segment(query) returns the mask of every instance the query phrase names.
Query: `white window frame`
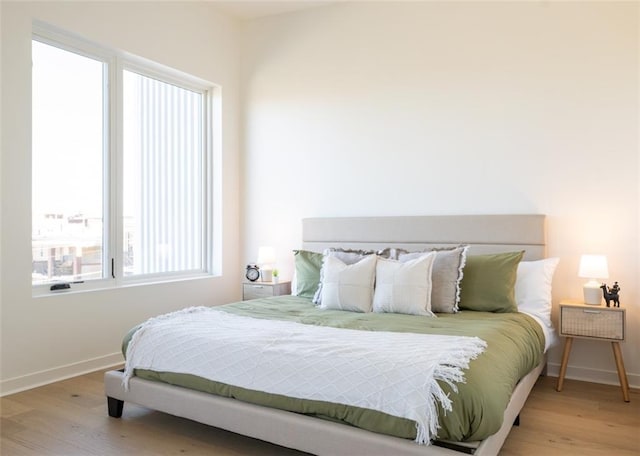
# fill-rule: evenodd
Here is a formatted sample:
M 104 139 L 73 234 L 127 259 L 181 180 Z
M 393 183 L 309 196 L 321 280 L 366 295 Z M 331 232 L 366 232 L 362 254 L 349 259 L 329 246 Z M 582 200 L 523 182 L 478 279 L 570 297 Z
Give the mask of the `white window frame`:
M 103 193 L 104 197 L 103 208 L 103 270 L 106 277 L 70 284 L 71 288 L 64 290 L 63 293 L 98 290 L 136 285 L 209 277 L 220 275 L 221 260 L 220 237 L 221 215 L 219 200 L 221 172 L 219 164 L 221 156 L 220 150 L 221 116 L 221 88 L 205 80 L 125 52 L 101 46 L 50 25 L 34 21 L 31 39 L 90 58 L 102 61 L 106 64 L 105 92 L 106 96 L 103 141 Z M 203 144 L 201 187 L 203 201 L 202 212 L 202 244 L 201 248 L 202 268 L 197 270 L 125 276 L 123 267 L 124 223 L 122 214 L 123 200 L 123 74 L 125 70 L 131 71 L 202 94 Z M 32 285 L 32 296 L 48 296 L 60 293 L 60 291 L 50 291 L 52 283 Z

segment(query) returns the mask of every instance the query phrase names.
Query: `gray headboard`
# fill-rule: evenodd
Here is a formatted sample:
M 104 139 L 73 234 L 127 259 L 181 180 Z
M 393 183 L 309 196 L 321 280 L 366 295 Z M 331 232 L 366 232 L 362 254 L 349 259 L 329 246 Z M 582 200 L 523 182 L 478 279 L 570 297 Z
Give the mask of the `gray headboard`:
M 419 216 L 356 217 L 320 218 L 303 218 L 303 249 L 320 252 L 327 247 L 336 247 L 366 249 L 378 249 L 388 247 L 402 248 L 413 251 L 431 247 L 441 247 L 462 244 L 470 244 L 470 254 L 494 253 L 518 250 L 525 250 L 524 260 L 533 260 L 546 258 L 546 219 L 544 215 L 536 214 L 510 214 L 508 215 L 465 215 Z

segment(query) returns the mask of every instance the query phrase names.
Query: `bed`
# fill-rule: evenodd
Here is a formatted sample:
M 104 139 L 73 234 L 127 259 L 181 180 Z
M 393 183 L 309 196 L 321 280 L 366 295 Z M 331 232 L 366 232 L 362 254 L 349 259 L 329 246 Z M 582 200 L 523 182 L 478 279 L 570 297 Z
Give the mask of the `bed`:
M 432 445 L 418 445 L 409 438 L 390 435 L 310 415 L 278 409 L 165 383 L 160 375 L 132 376 L 125 387 L 124 372 L 112 371 L 105 373 L 105 387 L 110 417 L 122 416 L 124 402 L 129 402 L 284 446 L 315 454 L 404 454 L 427 455 L 466 453 L 480 455 L 497 454 L 512 426 L 516 421 L 529 393 L 545 366 L 544 350 L 542 347 L 534 365 L 528 367 L 508 398 L 499 429 L 480 440 L 466 438 L 462 441 L 440 439 Z M 404 249 L 408 251 L 418 251 L 431 248 L 452 248 L 461 244 L 469 245 L 468 256 L 524 251 L 523 261 L 529 262 L 545 258 L 546 250 L 545 216 L 541 215 L 465 215 L 457 216 L 368 217 L 348 218 L 316 218 L 303 220 L 303 249 L 318 252 L 337 246 L 348 249 Z M 230 313 L 249 315 L 260 313 L 262 309 L 287 309 L 298 317 L 303 311 L 318 312 L 300 297 L 287 297 L 279 303 L 261 302 L 239 303 L 230 308 Z M 549 328 L 534 315 L 525 318 L 541 325 L 547 347 L 551 338 Z M 454 320 L 454 315 L 465 315 L 476 318 L 476 312 L 462 312 L 438 319 L 442 325 Z M 477 313 L 478 318 L 485 318 L 484 313 Z M 366 322 L 370 327 L 376 323 Z M 373 313 L 370 318 L 379 318 Z M 399 316 L 407 321 L 407 316 Z

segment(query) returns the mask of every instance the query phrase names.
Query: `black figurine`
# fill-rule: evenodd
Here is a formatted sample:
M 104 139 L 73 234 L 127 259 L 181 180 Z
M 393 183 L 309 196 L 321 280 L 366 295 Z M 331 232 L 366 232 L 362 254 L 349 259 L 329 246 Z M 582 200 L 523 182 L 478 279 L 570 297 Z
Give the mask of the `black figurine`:
M 614 284 L 614 286 L 609 288 L 604 282 L 601 287 L 603 291 L 603 295 L 606 302 L 607 307 L 611 307 L 610 306 L 611 301 L 613 301 L 615 307 L 620 307 L 619 300 L 619 294 L 620 288 L 617 281 Z

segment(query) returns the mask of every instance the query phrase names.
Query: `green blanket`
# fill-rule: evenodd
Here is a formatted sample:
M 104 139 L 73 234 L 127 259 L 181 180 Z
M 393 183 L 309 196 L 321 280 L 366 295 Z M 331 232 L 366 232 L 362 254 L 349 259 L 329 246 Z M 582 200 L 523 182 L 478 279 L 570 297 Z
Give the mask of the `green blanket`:
M 512 391 L 519 380 L 543 360 L 544 336 L 538 324 L 530 317 L 521 313 L 494 313 L 463 311 L 456 314 L 437 314 L 437 318 L 397 314 L 358 313 L 317 309 L 308 299 L 291 296 L 282 296 L 230 304 L 217 308 L 239 315 L 259 318 L 285 320 L 308 324 L 376 331 L 392 331 L 480 337 L 488 343 L 487 350 L 471 363 L 469 369 L 465 371 L 466 383 L 458 385 L 458 393 L 453 392 L 447 384 L 441 385 L 452 399 L 453 411 L 439 416 L 440 426 L 438 438 L 442 440 L 465 441 L 481 440 L 495 433 L 502 424 L 504 411 L 510 399 Z M 142 378 L 164 382 L 257 404 L 310 415 L 346 423 L 375 432 L 415 440 L 415 422 L 371 410 L 317 401 L 302 400 L 244 389 L 211 381 L 191 375 L 136 370 L 135 374 Z M 133 328 L 123 342 L 123 353 L 136 328 Z

